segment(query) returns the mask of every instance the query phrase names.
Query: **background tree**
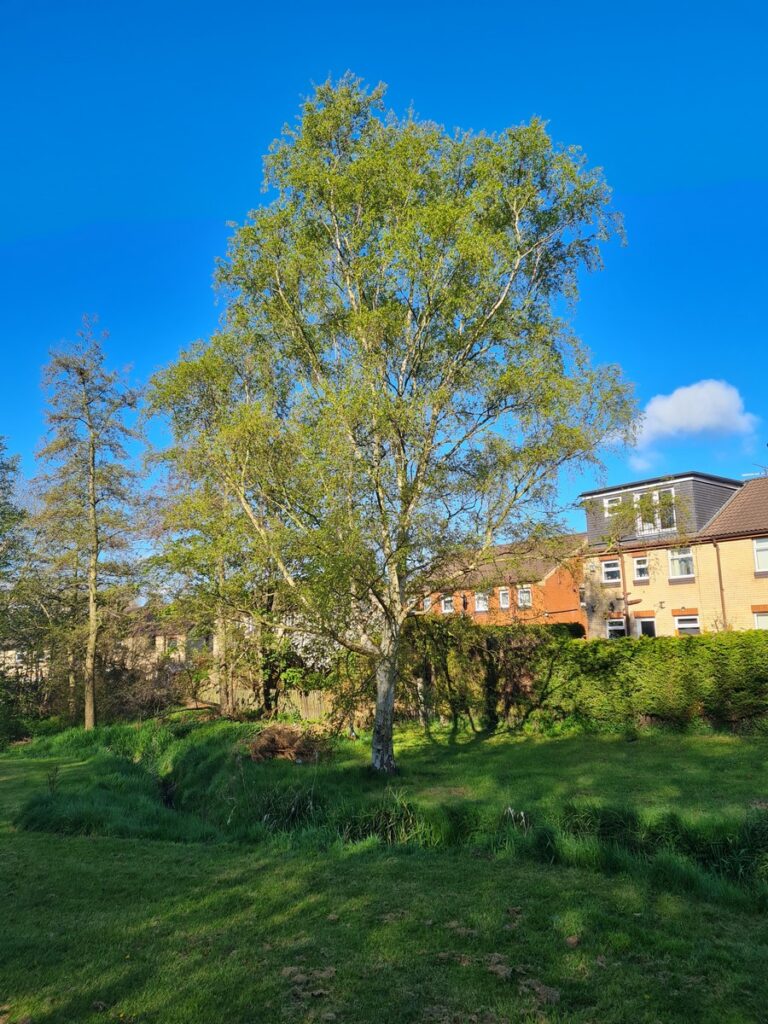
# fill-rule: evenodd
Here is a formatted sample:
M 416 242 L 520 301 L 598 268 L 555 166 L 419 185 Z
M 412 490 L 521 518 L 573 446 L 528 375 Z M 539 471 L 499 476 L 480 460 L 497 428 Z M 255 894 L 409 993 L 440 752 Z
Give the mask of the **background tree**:
M 9 455 L 4 437 L 0 437 L 0 589 L 5 593 L 13 581 L 18 563 L 23 547 L 23 532 L 22 528 L 26 513 L 19 503 L 16 490 L 18 477 L 18 457 Z
M 395 770 L 392 735 L 399 648 L 405 620 L 418 611 L 423 594 L 484 559 L 494 541 L 523 538 L 535 522 L 556 529 L 555 492 L 559 470 L 596 461 L 600 443 L 628 428 L 634 411 L 616 367 L 591 367 L 587 353 L 556 310 L 577 294 L 577 272 L 599 266 L 599 244 L 610 234 L 609 189 L 576 148 L 556 148 L 539 120 L 493 135 L 446 132 L 441 126 L 384 111 L 382 86 L 370 92 L 348 75 L 337 84 L 325 83 L 304 103 L 298 125 L 285 128 L 266 161 L 266 185 L 276 196 L 236 231 L 218 275 L 228 294 L 227 326 L 206 348 L 197 347 L 155 382 L 155 403 L 170 413 L 177 437 L 196 436 L 221 487 L 236 497 L 255 539 L 280 573 L 301 627 L 371 659 L 376 667 L 376 710 L 371 757 L 375 769 Z
M 155 541 L 159 549 L 152 561 L 156 576 L 156 589 L 171 599 L 167 611 L 193 624 L 196 633 L 212 637 L 210 664 L 212 682 L 216 685 L 222 714 L 232 714 L 237 702 L 246 699 L 251 706 L 270 714 L 275 710 L 284 670 L 300 660 L 286 633 L 281 597 L 282 581 L 243 516 L 237 497 L 211 469 L 207 439 L 210 427 L 177 433 L 173 445 L 160 456 L 169 474 L 156 502 Z M 213 422 L 222 403 L 228 408 L 235 397 L 223 398 L 226 376 L 211 375 L 210 388 L 188 412 L 199 425 Z M 184 400 L 178 393 L 173 401 Z
M 85 317 L 77 345 L 53 353 L 44 373 L 44 385 L 49 391 L 47 418 L 49 432 L 39 457 L 51 466 L 50 472 L 39 480 L 39 505 L 36 521 L 40 542 L 46 546 L 51 571 L 69 584 L 72 606 L 76 605 L 76 595 L 84 588 L 87 611 L 82 662 L 84 686 L 84 722 L 86 729 L 94 727 L 98 643 L 105 610 L 104 590 L 124 580 L 126 567 L 113 557 L 126 549 L 132 529 L 129 509 L 136 500 L 134 471 L 130 467 L 126 443 L 137 434 L 127 423 L 126 416 L 137 407 L 138 393 L 127 386 L 120 373 L 106 370 L 102 343 L 108 335 L 95 335 L 95 320 Z

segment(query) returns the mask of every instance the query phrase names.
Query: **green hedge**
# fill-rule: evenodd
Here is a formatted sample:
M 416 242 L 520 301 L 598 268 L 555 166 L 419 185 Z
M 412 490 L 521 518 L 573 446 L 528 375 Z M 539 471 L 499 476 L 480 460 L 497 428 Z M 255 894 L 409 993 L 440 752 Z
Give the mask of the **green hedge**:
M 410 624 L 401 672 L 400 712 L 406 717 L 417 709 L 424 720 L 436 717 L 457 722 L 463 716 L 473 725 L 492 730 L 503 724 L 530 731 L 615 730 L 657 723 L 679 727 L 701 725 L 735 729 L 768 728 L 768 631 L 725 632 L 695 636 L 582 640 L 570 625 L 533 625 L 481 626 L 466 617 L 425 617 Z
M 553 727 L 556 723 L 568 721 L 596 728 L 612 728 L 658 722 L 678 726 L 699 722 L 721 727 L 768 726 L 768 631 L 744 631 L 693 636 L 581 641 L 569 641 L 555 651 L 545 645 L 537 654 L 532 670 L 530 692 L 517 710 L 518 717 L 534 725 Z M 555 668 L 546 676 L 544 669 L 555 658 Z

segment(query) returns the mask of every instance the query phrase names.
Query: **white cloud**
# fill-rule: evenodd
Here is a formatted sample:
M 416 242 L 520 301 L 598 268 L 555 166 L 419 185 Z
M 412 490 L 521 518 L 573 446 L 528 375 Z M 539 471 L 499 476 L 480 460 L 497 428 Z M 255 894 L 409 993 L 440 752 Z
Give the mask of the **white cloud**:
M 644 472 L 650 470 L 655 460 L 654 453 L 650 452 L 644 455 L 636 454 L 631 454 L 628 460 L 631 467 L 638 472 Z
M 745 410 L 744 401 L 736 387 L 724 381 L 712 380 L 703 380 L 696 383 L 678 388 L 670 394 L 653 396 L 646 406 L 640 424 L 637 441 L 638 454 L 632 456 L 634 469 L 648 468 L 653 454 L 647 450 L 659 440 L 685 437 L 699 434 L 748 435 L 754 431 L 759 419 Z

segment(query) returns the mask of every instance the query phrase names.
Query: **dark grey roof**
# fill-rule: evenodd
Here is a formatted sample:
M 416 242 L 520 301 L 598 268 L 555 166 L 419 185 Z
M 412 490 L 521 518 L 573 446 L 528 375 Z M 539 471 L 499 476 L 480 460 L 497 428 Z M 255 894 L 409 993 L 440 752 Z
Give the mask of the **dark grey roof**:
M 611 492 L 626 490 L 658 483 L 671 483 L 677 480 L 692 477 L 739 488 L 744 485 L 742 481 L 697 471 L 688 471 L 674 474 L 632 481 L 627 483 L 614 485 L 581 493 L 577 497 L 582 498 L 590 497 Z

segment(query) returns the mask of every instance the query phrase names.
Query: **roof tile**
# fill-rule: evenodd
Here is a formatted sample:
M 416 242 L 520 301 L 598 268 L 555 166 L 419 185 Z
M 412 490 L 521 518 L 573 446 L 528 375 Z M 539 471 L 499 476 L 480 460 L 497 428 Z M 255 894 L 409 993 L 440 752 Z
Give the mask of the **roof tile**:
M 768 533 L 768 476 L 750 480 L 736 492 L 705 527 L 697 535 L 701 538 L 711 538 L 748 535 L 755 533 Z

